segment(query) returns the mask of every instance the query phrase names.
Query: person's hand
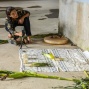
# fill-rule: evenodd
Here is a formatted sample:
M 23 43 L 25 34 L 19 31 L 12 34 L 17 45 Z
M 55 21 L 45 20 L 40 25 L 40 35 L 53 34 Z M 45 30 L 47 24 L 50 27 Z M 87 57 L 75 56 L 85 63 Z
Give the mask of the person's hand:
M 17 33 L 20 35 L 18 36 L 22 36 L 22 32 Z
M 14 34 L 17 36 L 22 36 L 22 32 L 18 32 Z
M 28 43 L 32 43 L 31 37 L 29 36 L 27 36 Z
M 21 24 L 23 24 L 24 20 L 24 18 L 20 18 L 22 19 L 19 19 L 18 23 Z

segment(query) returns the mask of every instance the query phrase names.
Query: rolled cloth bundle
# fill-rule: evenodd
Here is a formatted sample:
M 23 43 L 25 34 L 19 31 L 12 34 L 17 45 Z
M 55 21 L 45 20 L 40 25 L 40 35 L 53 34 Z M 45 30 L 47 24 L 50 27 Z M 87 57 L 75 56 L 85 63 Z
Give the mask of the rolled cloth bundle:
M 44 37 L 44 42 L 51 44 L 62 45 L 62 44 L 66 44 L 68 41 L 69 40 L 65 37 L 60 37 L 56 35 L 52 36 L 50 36 Z

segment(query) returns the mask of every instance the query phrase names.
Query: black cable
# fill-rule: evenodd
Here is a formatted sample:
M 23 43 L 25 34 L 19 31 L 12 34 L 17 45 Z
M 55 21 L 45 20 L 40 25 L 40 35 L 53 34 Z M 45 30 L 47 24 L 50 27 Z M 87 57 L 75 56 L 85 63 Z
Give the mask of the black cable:
M 23 35 L 21 38 L 21 42 L 20 49 L 22 49 L 24 39 Z M 25 43 L 26 48 L 30 48 L 26 45 Z
M 21 42 L 20 49 L 22 49 L 23 41 L 23 37 L 21 37 Z

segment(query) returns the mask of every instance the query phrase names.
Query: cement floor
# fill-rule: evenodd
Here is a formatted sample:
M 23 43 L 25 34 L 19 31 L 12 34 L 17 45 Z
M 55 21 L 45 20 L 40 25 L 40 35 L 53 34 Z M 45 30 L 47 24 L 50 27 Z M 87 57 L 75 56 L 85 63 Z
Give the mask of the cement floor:
M 58 15 L 56 15 L 54 18 L 53 12 L 54 14 L 56 9 L 57 13 L 56 14 L 58 14 L 58 0 L 53 1 L 49 0 L 35 1 L 37 0 L 30 0 L 28 1 L 4 1 L 0 2 L 0 20 L 0 39 L 7 39 L 7 37 L 8 33 L 6 32 L 4 27 L 5 19 L 6 16 L 4 10 L 5 12 L 5 7 L 9 6 L 20 7 L 27 10 L 31 12 L 30 20 L 31 22 L 31 28 L 33 36 L 35 34 L 52 33 L 57 33 L 58 31 Z M 62 89 L 58 86 L 67 86 L 73 84 L 73 82 L 62 81 L 50 79 L 31 78 L 30 78 L 26 78 L 22 79 L 19 79 L 15 80 L 11 79 L 11 80 L 8 79 L 4 81 L 0 81 L 0 89 L 32 89 Z M 2 44 L 4 45 L 0 45 L 0 70 L 4 70 L 19 71 L 20 66 L 19 53 L 19 47 L 14 45 L 8 44 Z M 43 42 L 39 40 L 37 41 L 36 39 L 35 43 L 27 45 L 32 48 L 44 47 L 44 48 L 51 47 L 56 47 L 61 48 L 59 47 L 74 48 L 78 48 L 75 46 L 71 46 L 70 44 L 62 45 L 58 46 L 60 45 L 50 45 Z M 50 75 L 55 75 L 70 78 L 74 76 L 78 78 L 82 77 L 86 77 L 85 76 L 83 72 L 62 72 L 58 73 L 44 73 Z M 18 29 L 20 29 L 20 27 L 15 28 Z

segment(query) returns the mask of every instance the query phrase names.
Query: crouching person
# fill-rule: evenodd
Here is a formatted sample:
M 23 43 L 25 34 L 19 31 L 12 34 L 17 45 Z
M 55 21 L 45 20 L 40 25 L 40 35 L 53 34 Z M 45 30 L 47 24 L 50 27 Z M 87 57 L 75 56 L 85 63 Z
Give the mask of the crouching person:
M 30 14 L 31 13 L 25 10 L 20 10 L 13 7 L 7 7 L 6 9 L 6 13 L 7 19 L 6 17 L 5 27 L 6 31 L 10 32 L 9 33 L 8 38 L 12 38 L 16 41 L 19 42 L 20 40 L 19 36 L 20 37 L 21 37 L 25 35 L 26 35 L 27 39 L 23 41 L 26 43 L 30 43 L 31 41 L 31 37 L 30 39 L 31 35 L 30 22 L 29 18 Z M 25 29 L 20 32 L 17 32 L 15 29 L 16 26 L 23 26 L 24 28 Z

